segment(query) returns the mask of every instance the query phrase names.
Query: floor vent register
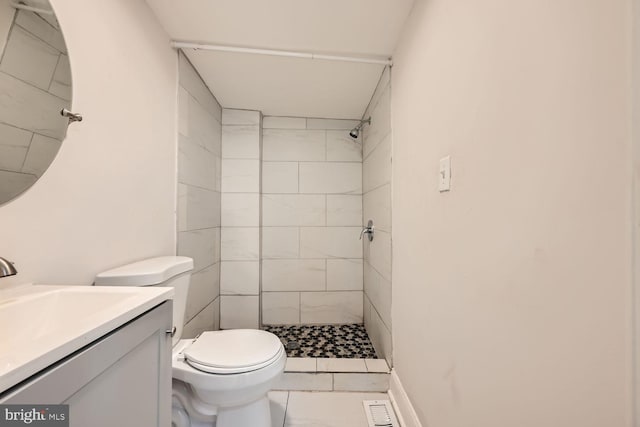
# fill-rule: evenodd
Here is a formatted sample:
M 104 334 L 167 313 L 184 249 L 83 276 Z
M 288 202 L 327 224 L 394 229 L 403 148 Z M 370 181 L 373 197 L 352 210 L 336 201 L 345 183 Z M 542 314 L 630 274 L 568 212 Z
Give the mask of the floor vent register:
M 365 400 L 363 404 L 369 427 L 400 427 L 391 404 L 389 400 Z

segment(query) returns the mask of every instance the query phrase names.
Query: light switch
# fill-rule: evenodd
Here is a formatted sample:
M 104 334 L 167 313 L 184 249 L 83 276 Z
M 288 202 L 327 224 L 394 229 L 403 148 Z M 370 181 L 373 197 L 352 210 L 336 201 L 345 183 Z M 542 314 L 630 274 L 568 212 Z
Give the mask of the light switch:
M 439 163 L 439 191 L 441 192 L 450 191 L 451 171 L 451 166 L 450 155 L 441 159 Z

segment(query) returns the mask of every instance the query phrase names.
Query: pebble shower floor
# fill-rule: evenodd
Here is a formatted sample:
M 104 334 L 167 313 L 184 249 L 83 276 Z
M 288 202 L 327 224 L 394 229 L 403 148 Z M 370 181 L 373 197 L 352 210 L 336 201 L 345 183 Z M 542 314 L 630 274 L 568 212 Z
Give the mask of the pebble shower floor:
M 288 357 L 335 358 L 377 358 L 375 351 L 363 324 L 345 324 L 341 325 L 265 325 L 264 329 L 278 336 L 286 349 Z

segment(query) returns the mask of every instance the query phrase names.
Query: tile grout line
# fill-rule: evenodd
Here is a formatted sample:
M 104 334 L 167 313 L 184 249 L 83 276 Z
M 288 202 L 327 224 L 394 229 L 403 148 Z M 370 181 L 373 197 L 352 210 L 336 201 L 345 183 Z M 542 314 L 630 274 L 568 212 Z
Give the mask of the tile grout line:
M 364 152 L 363 150 L 363 162 L 369 159 L 374 152 L 380 148 L 383 142 L 391 135 L 392 135 L 392 131 L 390 128 L 383 136 L 379 137 L 377 142 L 376 142 L 365 157 Z M 390 153 L 390 158 L 391 156 L 391 151 Z M 364 149 L 364 144 L 363 147 Z
M 289 391 L 287 391 L 287 398 L 285 404 L 285 409 L 284 414 L 282 427 L 284 427 L 286 423 L 286 417 L 288 409 L 289 401 L 291 392 Z

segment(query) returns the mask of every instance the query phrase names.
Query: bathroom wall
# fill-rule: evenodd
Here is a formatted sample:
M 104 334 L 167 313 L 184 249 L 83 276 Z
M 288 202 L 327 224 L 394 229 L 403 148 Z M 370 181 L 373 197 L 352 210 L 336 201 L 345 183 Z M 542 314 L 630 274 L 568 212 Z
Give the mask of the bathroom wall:
M 20 197 L 0 207 L 0 255 L 14 261 L 19 272 L 17 276 L 0 279 L 1 287 L 34 281 L 47 283 L 89 285 L 97 272 L 146 257 L 176 253 L 176 216 L 177 54 L 169 46 L 169 39 L 143 0 L 85 1 L 81 3 L 51 0 L 65 37 L 73 76 L 73 108 L 84 115 L 84 122 L 71 125 L 58 155 L 51 166 L 34 186 Z
M 395 53 L 392 80 L 393 178 L 393 320 L 394 368 L 423 425 L 492 427 L 521 426 L 631 426 L 632 388 L 631 244 L 630 55 L 630 0 L 529 2 L 504 0 L 477 1 L 417 0 Z M 451 155 L 451 192 L 438 193 L 439 159 Z
M 280 117 L 265 117 L 263 123 L 262 190 L 262 268 L 261 272 L 262 308 L 262 322 L 266 324 L 361 323 L 363 318 L 362 242 L 358 238 L 362 225 L 362 144 L 351 139 L 348 134 L 358 121 Z
M 640 353 L 640 316 L 636 313 L 640 313 L 640 0 L 634 0 L 632 7 L 632 114 L 632 178 L 633 228 L 632 232 L 633 240 L 633 271 L 632 275 L 633 285 L 633 303 L 634 321 L 633 350 L 636 355 Z M 633 361 L 634 370 L 633 395 L 635 422 L 640 421 L 640 373 L 640 360 L 636 357 Z
M 222 117 L 223 130 L 222 135 L 222 249 L 221 290 L 221 328 L 226 329 L 259 328 L 260 244 L 260 182 L 261 124 L 262 116 L 259 111 L 224 109 Z
M 51 160 L 55 156 L 66 133 L 68 120 L 58 114 L 61 109 L 70 107 L 71 93 L 71 78 L 68 58 L 62 33 L 59 29 L 35 13 L 22 10 L 17 12 L 11 7 L 11 16 L 15 18 L 6 39 L 2 43 L 3 49 L 0 64 L 0 94 L 3 101 L 0 105 L 0 116 L 2 120 L 0 127 L 0 200 L 10 200 L 33 184 L 49 165 Z M 0 32 L 4 35 L 4 28 Z
M 205 330 L 219 330 L 220 308 L 220 232 L 221 184 L 221 130 L 222 110 L 219 104 L 184 54 L 180 53 L 179 58 L 178 129 L 178 145 L 177 254 L 192 257 L 194 261 L 194 265 L 185 316 L 186 325 L 183 333 L 183 337 L 193 337 Z
M 390 79 L 391 70 L 388 66 L 383 73 L 369 105 L 364 115 L 364 119 L 371 117 L 371 124 L 363 127 L 363 221 L 365 225 L 369 219 L 373 220 L 375 230 L 373 242 L 364 239 L 364 321 L 366 329 L 379 356 L 383 357 L 392 365 L 391 312 L 392 296 L 391 281 L 391 143 L 392 139 L 390 105 L 391 94 Z

